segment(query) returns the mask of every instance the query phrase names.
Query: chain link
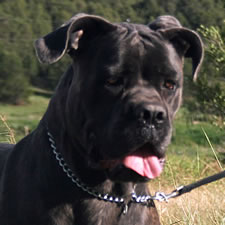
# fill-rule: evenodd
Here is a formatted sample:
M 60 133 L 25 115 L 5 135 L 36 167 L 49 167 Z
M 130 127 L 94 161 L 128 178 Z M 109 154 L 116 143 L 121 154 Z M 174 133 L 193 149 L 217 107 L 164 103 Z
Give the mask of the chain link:
M 75 185 L 83 190 L 83 191 L 96 198 L 107 202 L 115 203 L 119 205 L 124 205 L 124 208 L 123 213 L 126 214 L 128 210 L 128 204 L 125 204 L 125 202 L 124 198 L 120 197 L 113 196 L 106 193 L 107 194 L 100 193 L 93 189 L 87 186 L 77 178 L 73 172 L 66 163 L 64 159 L 61 154 L 61 153 L 57 152 L 57 150 L 55 142 L 53 137 L 51 133 L 49 131 L 47 132 L 49 139 L 50 145 L 52 149 L 56 159 L 57 160 L 59 165 L 67 176 Z M 167 195 L 165 193 L 161 192 L 156 192 L 155 196 L 145 195 L 136 195 L 135 191 L 131 194 L 131 198 L 130 201 L 134 203 L 149 206 L 152 200 L 157 200 L 161 202 L 164 201 L 168 202 L 168 199 L 171 198 L 175 197 L 179 195 L 179 191 L 184 187 L 182 186 L 175 190 L 171 193 Z
M 61 167 L 64 173 L 66 173 L 67 177 L 71 179 L 71 180 L 76 186 L 80 188 L 85 192 L 101 200 L 112 202 L 119 204 L 123 204 L 124 202 L 124 198 L 112 196 L 108 194 L 103 194 L 99 193 L 93 189 L 87 186 L 77 178 L 73 172 L 66 163 L 64 159 L 61 154 L 62 153 L 57 152 L 54 139 L 50 132 L 48 132 L 49 140 L 51 144 L 51 147 L 60 167 Z

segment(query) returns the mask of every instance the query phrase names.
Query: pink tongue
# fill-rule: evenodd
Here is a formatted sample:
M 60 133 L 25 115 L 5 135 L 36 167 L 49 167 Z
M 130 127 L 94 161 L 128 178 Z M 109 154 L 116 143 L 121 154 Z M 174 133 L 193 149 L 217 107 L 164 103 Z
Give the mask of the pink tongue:
M 162 171 L 162 167 L 159 160 L 156 156 L 145 156 L 129 155 L 131 156 L 126 156 L 123 160 L 123 162 L 124 166 L 135 171 L 137 173 L 150 179 L 152 179 L 158 176 L 159 176 Z

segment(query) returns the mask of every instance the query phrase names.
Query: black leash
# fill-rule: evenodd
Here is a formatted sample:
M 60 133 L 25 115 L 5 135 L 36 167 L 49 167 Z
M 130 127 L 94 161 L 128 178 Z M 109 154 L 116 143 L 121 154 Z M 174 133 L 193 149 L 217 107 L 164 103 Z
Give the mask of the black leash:
M 221 172 L 216 174 L 202 179 L 198 181 L 188 185 L 184 186 L 179 191 L 179 195 L 181 195 L 201 186 L 215 181 L 221 179 L 225 177 L 225 170 Z
M 174 190 L 174 191 L 167 195 L 163 193 L 159 193 L 162 195 L 162 201 L 168 201 L 168 199 L 177 197 L 189 192 L 196 188 L 197 188 L 203 185 L 208 184 L 212 182 L 216 181 L 225 177 L 225 170 L 221 172 L 216 174 L 202 179 L 198 181 L 191 184 L 185 186 L 181 186 Z

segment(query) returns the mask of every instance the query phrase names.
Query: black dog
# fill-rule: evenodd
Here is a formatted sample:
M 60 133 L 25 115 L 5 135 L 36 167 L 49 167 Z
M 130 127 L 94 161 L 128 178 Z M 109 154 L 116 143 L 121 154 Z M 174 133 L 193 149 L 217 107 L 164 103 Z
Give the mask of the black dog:
M 147 181 L 156 177 L 161 173 L 165 155 L 165 150 L 171 140 L 172 121 L 181 103 L 183 77 L 182 73 L 184 57 L 191 57 L 193 64 L 193 76 L 195 80 L 202 61 L 203 51 L 202 42 L 199 36 L 193 31 L 182 27 L 174 17 L 168 16 L 161 16 L 148 26 L 128 23 L 113 24 L 100 17 L 83 14 L 78 14 L 55 31 L 36 41 L 35 46 L 40 62 L 49 63 L 57 62 L 66 52 L 72 57 L 73 63 L 60 81 L 47 110 L 37 129 L 14 146 L 2 144 L 0 154 L 0 225 L 7 225 L 132 225 L 137 224 L 141 225 L 160 224 L 157 212 L 153 202 L 149 196 Z

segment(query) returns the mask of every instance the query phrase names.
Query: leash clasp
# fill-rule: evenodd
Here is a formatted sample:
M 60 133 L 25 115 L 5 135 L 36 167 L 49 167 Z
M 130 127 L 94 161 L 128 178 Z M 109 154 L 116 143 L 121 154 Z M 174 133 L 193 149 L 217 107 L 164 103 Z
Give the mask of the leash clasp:
M 165 194 L 164 192 L 157 192 L 155 193 L 154 200 L 159 200 L 157 201 L 164 202 L 162 201 L 168 202 L 169 199 L 172 198 L 178 197 L 181 193 L 181 191 L 184 187 L 185 186 L 181 186 L 177 188 L 169 194 Z

